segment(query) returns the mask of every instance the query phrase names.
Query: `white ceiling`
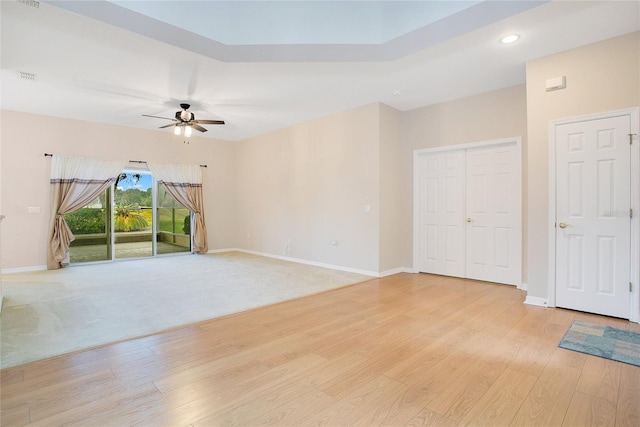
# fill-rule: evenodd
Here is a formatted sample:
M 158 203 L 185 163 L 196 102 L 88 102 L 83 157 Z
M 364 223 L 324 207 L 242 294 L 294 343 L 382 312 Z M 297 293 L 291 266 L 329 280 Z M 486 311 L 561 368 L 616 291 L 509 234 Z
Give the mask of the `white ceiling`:
M 146 118 L 142 114 L 172 117 L 181 102 L 190 103 L 197 118 L 224 119 L 226 126 L 209 126 L 204 136 L 229 140 L 240 140 L 369 103 L 382 102 L 402 111 L 524 83 L 526 61 L 598 41 L 640 30 L 640 1 L 484 1 L 480 2 L 406 1 L 208 1 L 40 1 L 37 8 L 32 0 L 4 0 L 0 2 L 1 26 L 1 107 L 5 109 L 150 129 L 169 123 L 160 119 Z M 498 38 L 512 31 L 523 36 L 514 45 L 501 45 Z M 20 71 L 35 74 L 35 81 L 20 78 Z

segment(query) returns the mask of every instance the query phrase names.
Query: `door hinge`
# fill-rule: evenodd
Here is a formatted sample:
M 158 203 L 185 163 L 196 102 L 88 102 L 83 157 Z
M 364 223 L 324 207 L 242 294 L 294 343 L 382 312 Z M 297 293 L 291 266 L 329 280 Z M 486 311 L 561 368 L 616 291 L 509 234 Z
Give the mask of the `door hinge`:
M 629 282 L 629 292 L 632 292 L 632 284 L 633 283 Z
M 630 218 L 633 218 L 633 211 L 631 207 L 629 212 Z

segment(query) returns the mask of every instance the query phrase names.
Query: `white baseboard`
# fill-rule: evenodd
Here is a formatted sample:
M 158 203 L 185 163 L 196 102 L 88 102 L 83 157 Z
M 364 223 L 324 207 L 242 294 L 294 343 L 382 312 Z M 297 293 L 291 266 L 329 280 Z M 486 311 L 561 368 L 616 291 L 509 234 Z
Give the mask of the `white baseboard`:
M 238 248 L 230 248 L 228 249 L 211 250 L 207 253 L 218 253 L 235 251 L 272 258 L 287 261 L 337 270 L 349 272 L 374 277 L 379 277 L 377 272 L 370 271 L 323 263 L 316 262 L 298 258 L 278 255 L 256 251 Z
M 546 299 L 538 297 L 528 296 L 527 296 L 524 302 L 525 304 L 544 307 L 548 307 Z
M 377 273 L 372 271 L 355 269 L 347 267 L 340 266 L 315 262 L 302 259 L 272 254 L 239 248 L 226 248 L 224 249 L 209 250 L 208 253 L 217 253 L 232 252 L 234 251 L 248 253 L 273 258 L 294 262 L 344 271 L 376 277 L 385 277 L 401 273 L 415 273 L 412 267 L 399 267 Z
M 400 273 L 413 273 L 413 269 L 408 267 L 399 267 L 381 272 L 358 269 L 336 265 L 316 262 L 303 259 L 266 253 L 239 248 L 225 248 L 221 249 L 213 249 L 206 252 L 212 254 L 230 252 L 242 252 L 272 258 L 299 263 L 337 270 L 355 273 L 373 277 L 384 277 Z M 41 266 L 23 267 L 18 268 L 2 269 L 2 274 L 12 274 L 47 270 L 46 264 Z
M 207 253 L 213 254 L 218 253 L 233 252 L 237 251 L 239 252 L 243 252 L 243 250 L 239 248 L 224 248 L 222 249 L 209 249 Z
M 396 268 L 380 272 L 378 276 L 379 277 L 385 277 L 401 273 L 412 273 L 413 275 L 413 269 L 408 267 L 398 267 Z
M 22 267 L 16 268 L 2 269 L 2 274 L 12 274 L 30 272 L 40 271 L 47 270 L 47 266 L 45 264 L 41 266 Z

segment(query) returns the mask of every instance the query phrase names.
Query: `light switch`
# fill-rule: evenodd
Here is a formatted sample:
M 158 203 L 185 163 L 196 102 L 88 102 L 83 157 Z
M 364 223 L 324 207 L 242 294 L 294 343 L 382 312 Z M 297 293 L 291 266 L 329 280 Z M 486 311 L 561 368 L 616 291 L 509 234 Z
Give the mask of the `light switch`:
M 39 214 L 41 212 L 40 207 L 28 207 L 27 212 L 30 214 Z

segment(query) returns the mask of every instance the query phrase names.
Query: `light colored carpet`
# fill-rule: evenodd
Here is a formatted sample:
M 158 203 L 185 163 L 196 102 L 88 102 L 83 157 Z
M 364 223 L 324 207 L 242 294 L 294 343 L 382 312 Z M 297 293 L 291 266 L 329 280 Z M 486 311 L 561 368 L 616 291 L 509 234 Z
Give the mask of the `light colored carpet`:
M 3 275 L 3 292 L 5 299 L 0 319 L 1 369 L 48 357 L 150 334 L 172 328 L 324 291 L 371 279 L 367 276 L 237 252 L 219 254 L 178 256 L 78 266 L 59 270 Z

